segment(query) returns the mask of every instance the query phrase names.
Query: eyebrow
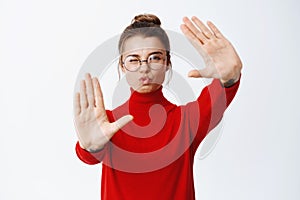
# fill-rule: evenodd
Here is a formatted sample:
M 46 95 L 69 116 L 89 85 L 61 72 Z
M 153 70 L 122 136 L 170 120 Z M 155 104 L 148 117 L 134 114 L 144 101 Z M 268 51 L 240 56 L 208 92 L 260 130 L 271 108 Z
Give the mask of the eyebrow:
M 154 51 L 156 52 L 152 52 L 147 55 L 147 57 L 153 54 L 159 54 L 163 55 L 164 54 L 160 51 Z M 136 54 L 130 54 L 125 57 L 133 56 L 136 57 L 140 57 L 140 55 Z

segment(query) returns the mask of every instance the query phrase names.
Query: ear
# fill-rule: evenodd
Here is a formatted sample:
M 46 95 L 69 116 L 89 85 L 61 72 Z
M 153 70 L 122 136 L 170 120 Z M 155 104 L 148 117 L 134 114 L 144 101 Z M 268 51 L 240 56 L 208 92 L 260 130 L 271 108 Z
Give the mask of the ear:
M 172 66 L 171 62 L 169 62 L 166 67 L 166 71 L 170 70 L 172 67 Z
M 167 65 L 166 67 L 166 71 L 168 71 L 170 69 L 170 65 Z
M 168 52 L 167 55 L 166 66 L 167 64 L 166 68 L 166 72 L 167 71 L 172 68 L 172 64 L 170 58 L 171 56 Z
M 125 73 L 126 69 L 125 68 L 121 62 L 119 62 L 119 66 L 122 72 Z

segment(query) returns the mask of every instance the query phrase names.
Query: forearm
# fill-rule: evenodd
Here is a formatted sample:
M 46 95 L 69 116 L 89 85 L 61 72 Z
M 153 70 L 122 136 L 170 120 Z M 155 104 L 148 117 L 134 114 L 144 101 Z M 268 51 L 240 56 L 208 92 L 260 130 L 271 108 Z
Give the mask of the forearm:
M 225 111 L 230 104 L 234 97 L 238 89 L 240 81 L 238 79 L 232 86 L 227 88 L 222 85 L 218 79 L 214 79 L 211 84 L 210 84 L 204 88 L 199 96 L 196 101 L 192 102 L 187 105 L 189 120 L 188 119 L 191 129 L 191 137 L 194 138 L 194 144 L 195 150 L 200 143 L 209 132 L 214 128 L 215 128 L 222 118 Z
M 199 106 L 200 108 L 200 119 L 203 120 L 209 120 L 206 124 L 210 125 L 207 128 L 207 132 L 211 131 L 220 121 L 222 118 L 225 111 L 232 101 L 235 96 L 237 91 L 239 87 L 240 80 L 240 76 L 236 79 L 227 85 L 216 79 L 209 85 L 207 87 L 207 91 L 203 93 L 202 98 L 200 94 L 200 97 L 198 99 Z M 207 106 L 207 109 L 203 109 L 204 105 L 205 107 L 205 102 L 209 104 L 209 106 Z

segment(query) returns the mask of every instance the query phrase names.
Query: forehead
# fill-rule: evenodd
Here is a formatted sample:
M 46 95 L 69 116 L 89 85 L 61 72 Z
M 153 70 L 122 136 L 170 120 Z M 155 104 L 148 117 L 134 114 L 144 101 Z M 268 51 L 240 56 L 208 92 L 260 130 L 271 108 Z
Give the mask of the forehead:
M 139 55 L 148 54 L 154 51 L 159 51 L 164 52 L 165 50 L 165 48 L 161 41 L 156 37 L 149 37 L 136 36 L 128 38 L 124 43 L 122 55 L 135 54 Z

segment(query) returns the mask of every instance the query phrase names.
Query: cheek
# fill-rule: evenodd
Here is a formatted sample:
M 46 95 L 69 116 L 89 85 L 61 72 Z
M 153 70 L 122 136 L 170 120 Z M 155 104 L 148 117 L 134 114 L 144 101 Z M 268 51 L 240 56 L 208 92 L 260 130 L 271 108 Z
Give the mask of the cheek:
M 165 71 L 163 70 L 159 71 L 154 71 L 153 74 L 153 82 L 160 84 L 162 84 L 165 78 Z
M 127 81 L 129 85 L 133 87 L 138 84 L 138 81 L 139 77 L 137 73 L 126 73 L 125 76 Z

